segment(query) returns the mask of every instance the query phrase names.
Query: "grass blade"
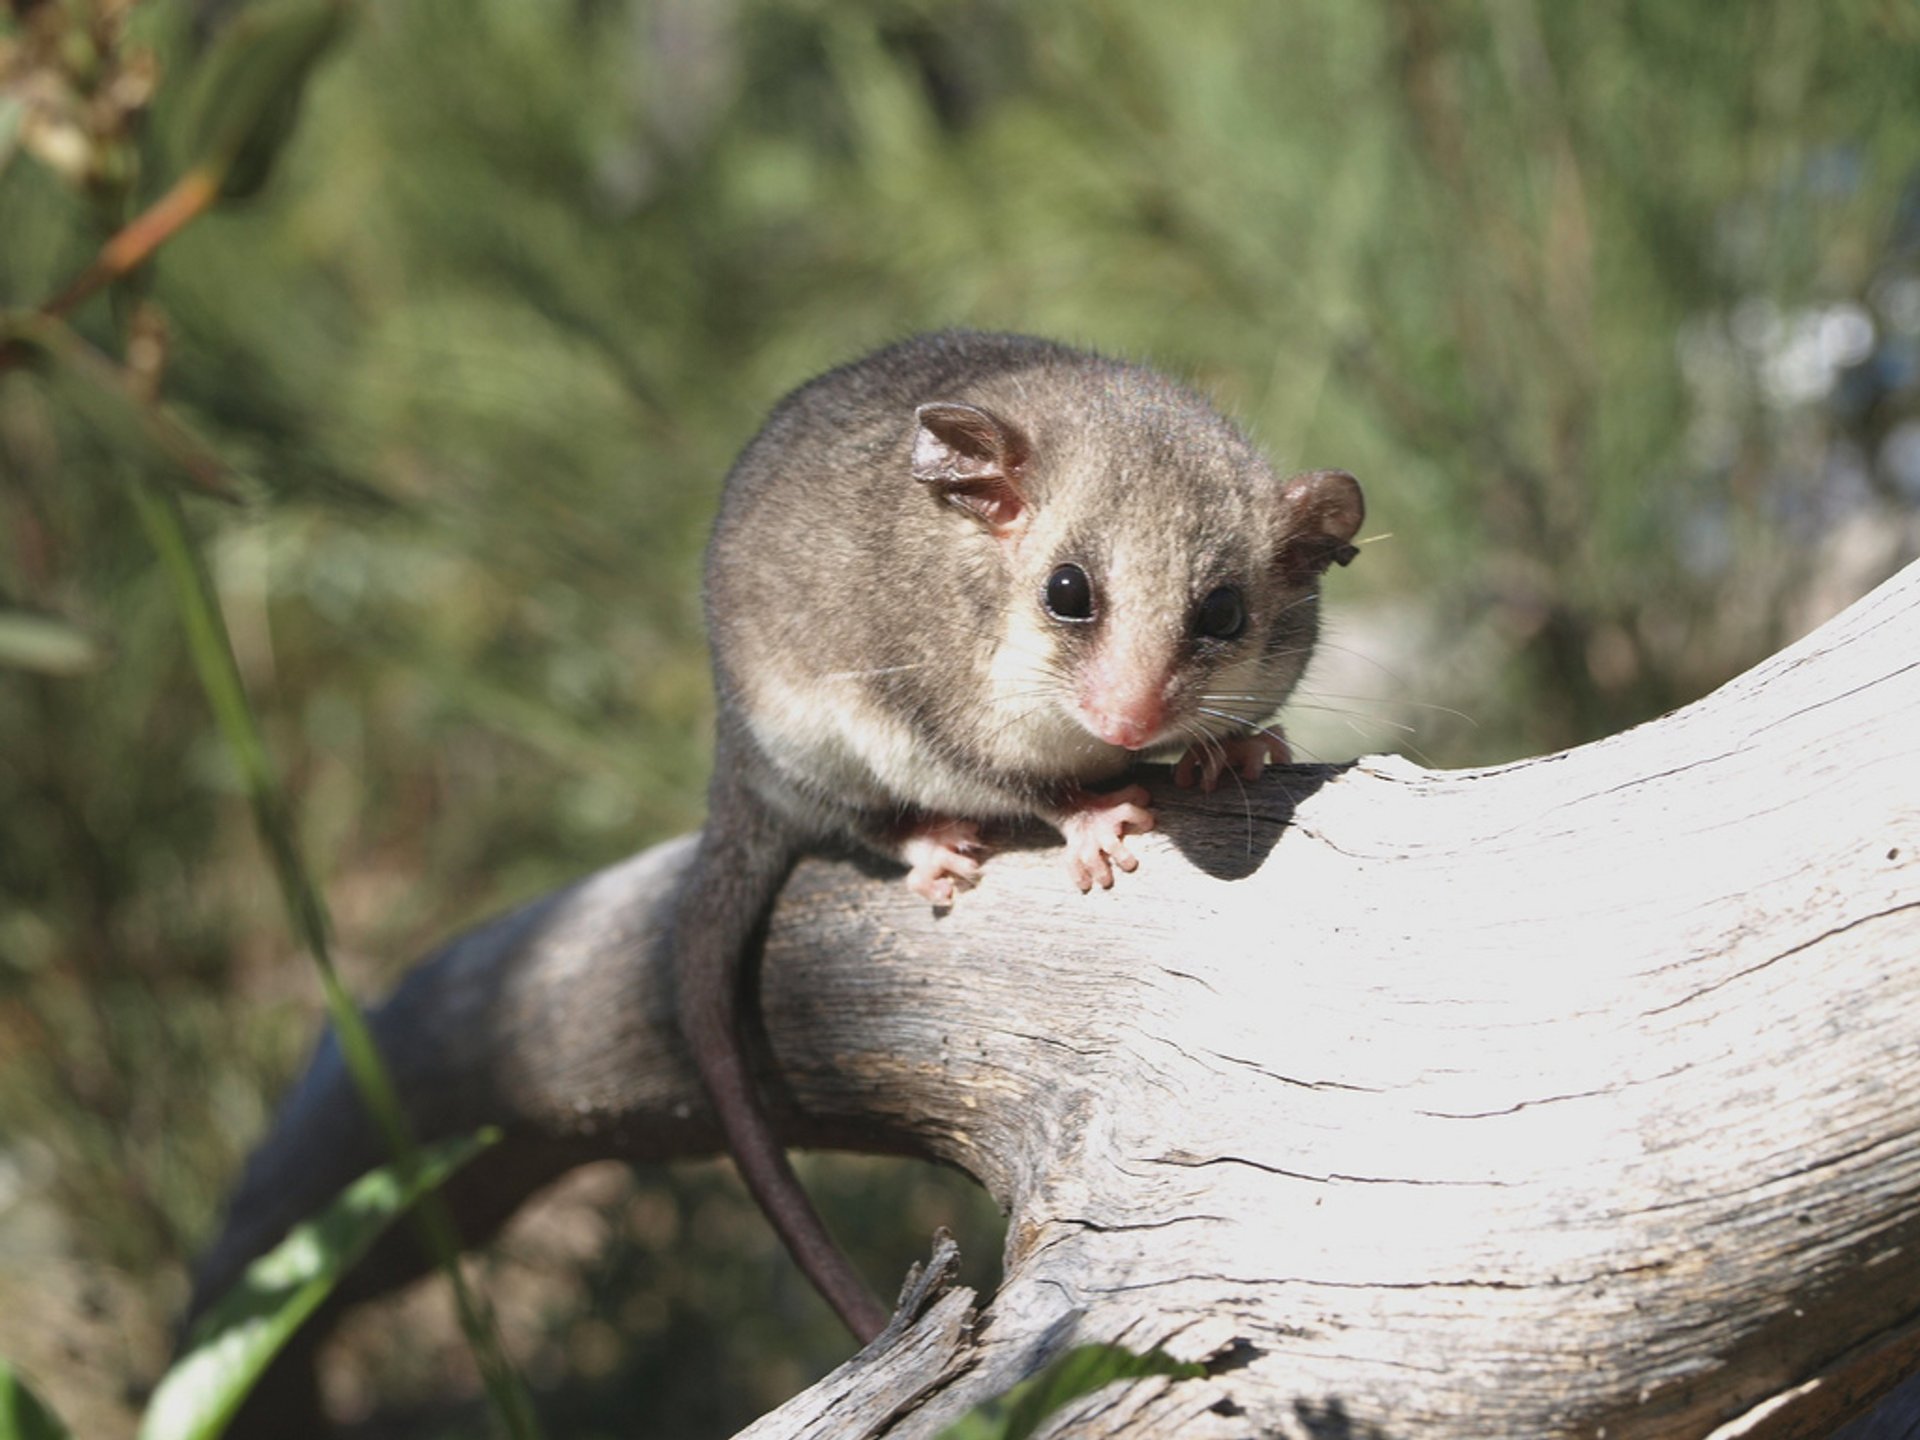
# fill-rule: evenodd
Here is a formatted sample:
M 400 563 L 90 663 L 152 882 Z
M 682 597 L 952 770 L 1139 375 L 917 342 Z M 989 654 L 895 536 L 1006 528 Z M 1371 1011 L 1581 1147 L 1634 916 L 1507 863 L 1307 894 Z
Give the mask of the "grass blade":
M 129 489 L 140 520 L 167 573 L 198 677 L 240 772 L 295 935 L 315 965 L 342 1058 L 402 1177 L 411 1177 L 422 1164 L 421 1154 L 369 1029 L 333 964 L 325 902 L 300 856 L 290 815 L 244 687 L 212 583 L 190 536 L 175 493 L 135 478 Z M 424 1243 L 451 1287 L 459 1320 L 497 1414 L 515 1440 L 529 1440 L 540 1433 L 525 1386 L 506 1358 L 490 1314 L 467 1283 L 458 1263 L 459 1241 L 452 1219 L 436 1194 L 425 1193 L 414 1212 Z
M 138 1440 L 211 1440 L 220 1435 L 275 1355 L 396 1218 L 499 1137 L 491 1130 L 428 1147 L 410 1175 L 391 1165 L 374 1170 L 352 1184 L 319 1215 L 295 1227 L 281 1244 L 252 1263 L 234 1288 L 196 1326 L 189 1349 L 161 1380 L 143 1419 Z

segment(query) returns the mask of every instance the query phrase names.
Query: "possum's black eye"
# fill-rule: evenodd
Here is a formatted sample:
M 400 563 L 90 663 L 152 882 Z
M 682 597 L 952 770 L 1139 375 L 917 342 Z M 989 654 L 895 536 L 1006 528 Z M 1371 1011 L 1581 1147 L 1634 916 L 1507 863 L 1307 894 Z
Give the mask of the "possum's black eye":
M 1075 564 L 1062 564 L 1054 569 L 1047 578 L 1044 594 L 1044 604 L 1049 615 L 1058 620 L 1074 622 L 1091 620 L 1093 613 L 1093 590 L 1091 582 L 1085 571 Z
M 1222 586 L 1209 593 L 1201 602 L 1196 619 L 1196 631 L 1203 637 L 1219 640 L 1232 640 L 1244 632 L 1247 621 L 1245 603 L 1239 591 L 1232 586 Z

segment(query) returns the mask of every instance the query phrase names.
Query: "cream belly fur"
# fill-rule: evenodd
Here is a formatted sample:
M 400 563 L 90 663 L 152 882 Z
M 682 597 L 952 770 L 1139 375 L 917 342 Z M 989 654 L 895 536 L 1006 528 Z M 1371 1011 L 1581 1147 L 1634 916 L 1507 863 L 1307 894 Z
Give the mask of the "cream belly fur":
M 1006 818 L 1035 814 L 1035 799 L 947 761 L 899 715 L 889 713 L 864 690 L 864 672 L 802 674 L 789 667 L 762 666 L 749 684 L 751 727 L 757 742 L 787 782 L 802 819 L 817 819 L 821 801 L 875 811 L 897 810 L 904 803 L 936 817 Z M 1134 757 L 1127 751 L 1102 741 L 1080 724 L 1062 701 L 1060 680 L 1051 667 L 1048 639 L 1027 610 L 1015 608 L 990 666 L 983 727 L 991 731 L 997 758 L 1010 768 L 1057 777 L 1063 783 L 1094 784 L 1118 775 Z
M 785 796 L 797 819 L 812 824 L 848 808 L 885 813 L 909 807 L 941 817 L 1004 818 L 1034 814 L 1034 800 L 945 761 L 903 719 L 882 710 L 850 680 L 828 705 L 822 703 L 823 687 L 816 678 L 762 675 L 753 686 L 752 732 L 785 785 Z M 1062 715 L 1057 721 L 1031 723 L 1020 728 L 1061 728 L 1072 723 Z M 1098 746 L 1090 735 L 1085 743 Z

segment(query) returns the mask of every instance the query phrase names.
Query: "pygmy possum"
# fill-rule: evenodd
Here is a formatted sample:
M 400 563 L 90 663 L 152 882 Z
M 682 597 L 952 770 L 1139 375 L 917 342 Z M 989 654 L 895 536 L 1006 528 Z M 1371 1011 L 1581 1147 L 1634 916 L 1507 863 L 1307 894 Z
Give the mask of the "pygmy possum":
M 985 822 L 1039 818 L 1062 833 L 1070 879 L 1083 893 L 1137 867 L 1126 840 L 1155 826 L 1145 789 L 1116 781 L 1146 752 L 1177 754 L 1176 781 L 1211 789 L 1229 769 L 1251 779 L 1288 752 L 1271 720 L 1298 682 L 1317 637 L 1320 579 L 1332 563 L 1348 564 L 1365 510 L 1358 482 L 1338 469 L 1279 477 L 1244 435 L 1197 394 L 1145 367 L 1022 336 L 947 331 L 902 342 L 809 381 L 780 402 L 730 471 L 708 553 L 705 599 L 717 693 L 718 732 L 708 820 L 676 905 L 673 938 L 681 1027 L 742 1177 L 808 1276 L 863 1343 L 877 1336 L 888 1316 L 831 1239 L 792 1171 L 755 1093 L 740 1028 L 746 953 L 788 872 L 801 853 L 850 842 L 902 861 L 914 892 L 943 908 L 982 877 Z

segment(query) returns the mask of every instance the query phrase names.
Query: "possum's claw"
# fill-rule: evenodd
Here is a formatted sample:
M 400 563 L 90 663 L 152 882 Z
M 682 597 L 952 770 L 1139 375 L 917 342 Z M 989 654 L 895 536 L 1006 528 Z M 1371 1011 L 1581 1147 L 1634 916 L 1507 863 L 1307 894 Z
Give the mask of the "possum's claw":
M 1257 780 L 1267 763 L 1286 764 L 1291 762 L 1291 751 L 1283 734 L 1275 727 L 1250 734 L 1207 741 L 1190 747 L 1175 765 L 1174 782 L 1182 788 L 1192 788 L 1197 781 L 1204 792 L 1211 793 L 1216 789 L 1221 775 L 1230 769 L 1247 781 Z
M 983 862 L 991 852 L 981 839 L 978 823 L 956 819 L 930 819 L 916 824 L 903 838 L 900 849 L 901 857 L 910 867 L 906 880 L 911 890 L 938 908 L 950 908 L 959 892 L 977 885 Z
M 1126 835 L 1150 832 L 1158 822 L 1148 804 L 1150 797 L 1143 787 L 1136 785 L 1107 793 L 1076 791 L 1068 798 L 1068 808 L 1053 818 L 1068 843 L 1066 856 L 1069 875 L 1083 894 L 1095 887 L 1112 888 L 1114 867 L 1127 873 L 1137 869 L 1138 861 L 1125 844 Z

